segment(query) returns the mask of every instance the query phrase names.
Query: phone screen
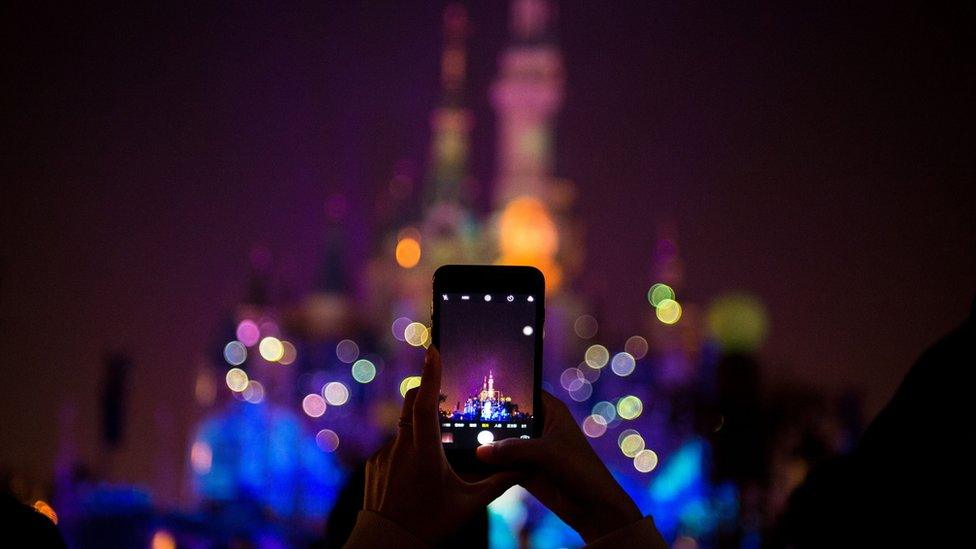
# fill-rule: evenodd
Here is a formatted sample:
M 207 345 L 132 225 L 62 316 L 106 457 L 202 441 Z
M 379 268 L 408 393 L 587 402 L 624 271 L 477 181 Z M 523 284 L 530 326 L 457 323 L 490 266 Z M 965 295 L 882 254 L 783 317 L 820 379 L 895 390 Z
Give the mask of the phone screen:
M 443 365 L 440 410 L 442 438 L 445 448 L 468 449 L 497 440 L 513 437 L 530 438 L 533 432 L 534 357 L 538 325 L 536 296 L 527 294 L 489 293 L 447 293 L 434 296 L 439 300 L 440 352 Z

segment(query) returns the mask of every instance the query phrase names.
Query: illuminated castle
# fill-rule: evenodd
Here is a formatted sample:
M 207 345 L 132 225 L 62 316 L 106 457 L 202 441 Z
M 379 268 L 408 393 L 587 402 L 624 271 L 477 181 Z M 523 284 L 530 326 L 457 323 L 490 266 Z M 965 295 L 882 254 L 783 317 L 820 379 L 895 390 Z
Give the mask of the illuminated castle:
M 484 377 L 483 383 L 480 392 L 476 395 L 469 398 L 463 403 L 458 402 L 453 412 L 449 415 L 450 419 L 460 421 L 506 421 L 528 419 L 527 415 L 520 412 L 518 404 L 512 401 L 511 397 L 507 397 L 499 390 L 495 390 L 493 373 L 490 369 L 488 375 Z M 448 415 L 442 412 L 442 416 Z

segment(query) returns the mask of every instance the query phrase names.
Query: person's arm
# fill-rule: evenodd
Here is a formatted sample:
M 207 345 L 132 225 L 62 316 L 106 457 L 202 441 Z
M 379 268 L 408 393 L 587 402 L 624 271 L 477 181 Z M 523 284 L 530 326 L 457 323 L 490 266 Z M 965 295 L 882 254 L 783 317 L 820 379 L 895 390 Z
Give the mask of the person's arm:
M 540 439 L 507 439 L 478 447 L 477 457 L 489 464 L 523 470 L 527 476 L 520 483 L 541 502 L 581 535 L 588 547 L 614 547 L 628 544 L 642 547 L 663 548 L 667 547 L 650 517 L 644 517 L 632 500 L 612 477 L 603 463 L 586 440 L 566 406 L 550 393 L 543 393 L 545 423 L 543 435 Z

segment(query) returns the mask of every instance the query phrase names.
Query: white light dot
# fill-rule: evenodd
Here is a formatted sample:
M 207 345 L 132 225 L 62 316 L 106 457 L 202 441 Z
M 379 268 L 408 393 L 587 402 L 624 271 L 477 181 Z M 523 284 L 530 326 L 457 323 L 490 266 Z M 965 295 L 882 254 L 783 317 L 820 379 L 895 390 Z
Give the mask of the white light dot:
M 483 430 L 478 433 L 477 437 L 477 441 L 482 445 L 490 443 L 494 441 L 494 436 L 492 432 L 487 430 Z
M 527 325 L 522 329 L 522 333 L 527 336 L 533 335 L 534 331 L 532 327 Z
M 226 374 L 225 378 L 228 388 L 235 392 L 242 392 L 246 387 L 249 380 L 247 375 L 241 368 L 232 368 Z
M 639 452 L 634 458 L 634 466 L 640 473 L 647 473 L 653 470 L 658 465 L 658 456 L 653 450 L 645 449 Z
M 485 294 L 484 299 L 486 302 L 491 301 L 491 297 L 490 295 L 486 295 Z
M 623 377 L 630 375 L 634 371 L 636 364 L 634 357 L 630 354 L 625 352 L 615 354 L 611 361 L 611 370 L 617 375 Z
M 329 405 L 338 406 L 345 404 L 349 398 L 349 390 L 342 382 L 331 382 L 326 384 L 322 391 L 322 394 L 325 400 Z

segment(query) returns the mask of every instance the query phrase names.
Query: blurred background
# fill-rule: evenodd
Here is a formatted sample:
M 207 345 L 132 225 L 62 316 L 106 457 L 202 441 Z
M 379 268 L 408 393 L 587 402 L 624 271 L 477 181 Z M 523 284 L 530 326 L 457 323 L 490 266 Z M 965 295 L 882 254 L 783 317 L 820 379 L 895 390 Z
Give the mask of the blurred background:
M 819 2 L 741 2 L 721 7 L 680 2 L 574 3 L 549 0 L 450 2 L 51 6 L 13 2 L 0 7 L 4 62 L 0 266 L 0 480 L 5 491 L 55 520 L 72 546 L 299 547 L 319 540 L 340 492 L 362 463 L 392 433 L 404 391 L 419 373 L 429 325 L 430 275 L 438 265 L 456 262 L 534 264 L 548 276 L 545 387 L 567 403 L 616 477 L 676 546 L 756 546 L 776 523 L 790 494 L 813 466 L 847 452 L 921 351 L 967 316 L 976 278 L 976 194 L 974 190 L 972 6 L 964 2 L 831 5 Z M 492 547 L 582 545 L 574 533 L 517 488 L 492 505 L 489 518 Z

